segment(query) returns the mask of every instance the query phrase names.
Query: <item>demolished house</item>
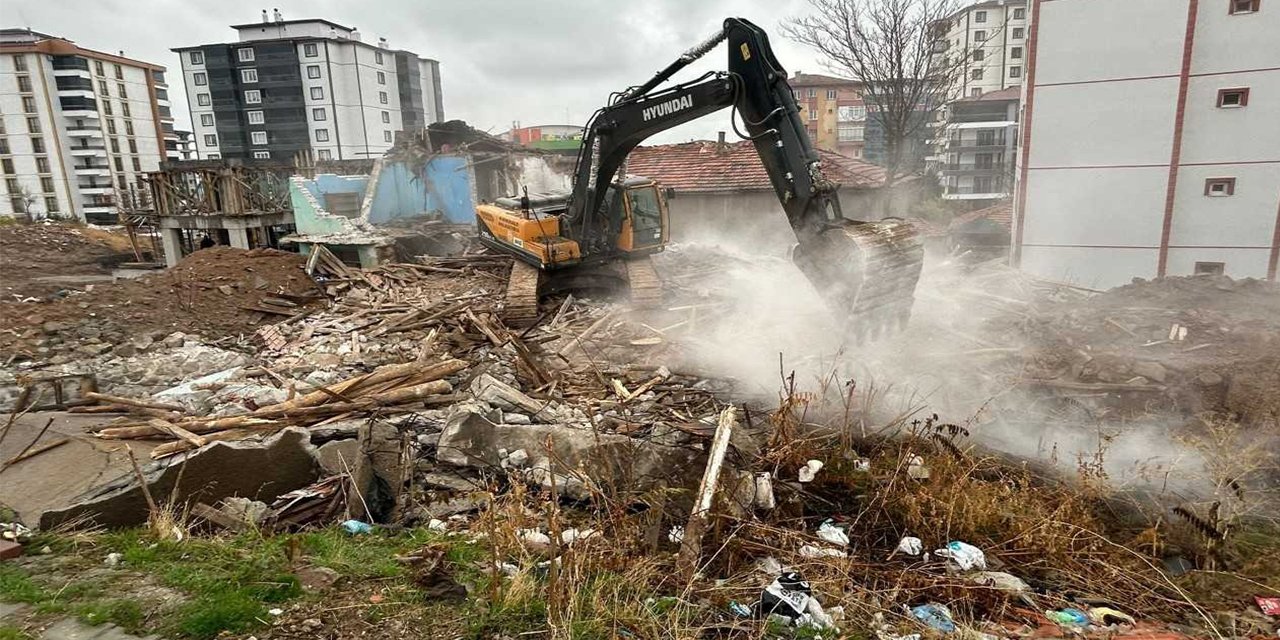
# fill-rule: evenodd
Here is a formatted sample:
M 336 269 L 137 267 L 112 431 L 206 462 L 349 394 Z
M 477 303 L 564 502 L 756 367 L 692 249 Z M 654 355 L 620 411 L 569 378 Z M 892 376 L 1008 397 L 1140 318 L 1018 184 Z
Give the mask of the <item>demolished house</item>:
M 402 135 L 395 146 L 366 173 L 347 175 L 324 173 L 290 178 L 289 191 L 297 232 L 281 239 L 287 245 L 296 245 L 302 254 L 309 255 L 313 246 L 322 245 L 349 266 L 368 267 L 417 255 L 447 255 L 460 252 L 474 228 L 475 205 L 515 193 L 526 187 L 531 191 L 567 190 L 570 159 L 528 149 L 474 129 L 459 120 L 435 124 L 414 135 Z

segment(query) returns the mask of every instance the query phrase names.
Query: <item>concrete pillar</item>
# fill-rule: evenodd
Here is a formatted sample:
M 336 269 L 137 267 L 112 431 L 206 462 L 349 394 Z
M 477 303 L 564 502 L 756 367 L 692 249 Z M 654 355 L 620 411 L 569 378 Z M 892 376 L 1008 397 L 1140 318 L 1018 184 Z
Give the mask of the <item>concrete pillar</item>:
M 167 267 L 172 267 L 178 263 L 183 257 L 181 246 L 181 229 L 161 228 L 159 229 L 162 241 L 162 246 L 165 257 L 165 262 Z
M 247 230 L 243 228 L 227 228 L 229 238 L 229 242 L 232 247 L 243 249 L 251 249 L 248 236 Z

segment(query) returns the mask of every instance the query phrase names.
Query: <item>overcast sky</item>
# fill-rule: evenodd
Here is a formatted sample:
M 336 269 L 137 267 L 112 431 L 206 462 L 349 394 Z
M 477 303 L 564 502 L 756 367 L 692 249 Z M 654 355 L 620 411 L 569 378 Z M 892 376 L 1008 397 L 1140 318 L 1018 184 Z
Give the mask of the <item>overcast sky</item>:
M 173 71 L 179 67 L 173 47 L 233 41 L 236 34 L 227 25 L 259 21 L 261 9 L 279 7 L 286 19 L 323 18 L 359 29 L 366 43 L 385 36 L 392 48 L 403 48 L 440 62 L 446 119 L 464 119 L 478 128 L 500 134 L 516 120 L 524 125 L 582 123 L 605 102 L 609 93 L 644 81 L 713 31 L 727 15 L 745 17 L 768 31 L 777 56 L 788 71 L 822 72 L 812 52 L 783 38 L 778 25 L 785 17 L 807 10 L 805 0 L 506 0 L 413 1 L 409 0 L 270 0 L 272 4 L 239 1 L 197 2 L 186 0 L 58 0 L 30 1 L 0 0 L 3 27 L 25 27 L 74 40 L 80 45 L 164 65 Z M 654 137 L 650 142 L 675 142 L 714 138 L 719 130 L 730 131 L 727 110 Z M 723 44 L 676 78 L 690 79 L 708 70 L 725 68 L 727 56 Z M 190 129 L 186 98 L 174 72 L 170 92 L 178 128 Z

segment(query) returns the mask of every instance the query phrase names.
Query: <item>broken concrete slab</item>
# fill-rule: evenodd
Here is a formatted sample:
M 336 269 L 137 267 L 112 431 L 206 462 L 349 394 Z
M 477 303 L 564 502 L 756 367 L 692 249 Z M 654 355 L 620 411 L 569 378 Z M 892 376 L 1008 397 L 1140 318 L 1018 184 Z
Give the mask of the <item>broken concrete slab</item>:
M 354 439 L 334 440 L 321 445 L 317 450 L 317 458 L 321 467 L 323 475 L 327 476 L 348 473 L 355 463 L 356 456 L 359 450 L 358 442 Z
M 666 447 L 616 434 L 597 433 L 589 429 L 560 425 L 498 425 L 473 412 L 459 412 L 451 416 L 441 435 L 436 457 L 439 461 L 460 466 L 500 469 L 502 458 L 500 451 L 524 450 L 532 461 L 526 476 L 532 484 L 547 486 L 552 480 L 548 471 L 553 472 L 559 490 L 573 498 L 586 498 L 591 493 L 583 480 L 588 479 L 598 487 L 619 491 L 643 491 L 658 486 L 685 486 L 695 482 L 702 469 L 703 452 L 690 448 Z
M 535 400 L 514 387 L 505 383 L 486 372 L 478 377 L 471 383 L 471 390 L 475 398 L 503 411 L 517 412 L 531 417 L 533 421 L 545 424 L 553 424 L 565 421 L 568 417 L 557 403 Z
M 239 496 L 268 502 L 286 492 L 309 485 L 318 478 L 319 466 L 305 429 L 287 428 L 264 441 L 215 442 L 185 455 L 175 456 L 147 466 L 144 473 L 150 492 L 159 500 L 168 500 L 171 495 L 180 503 L 195 501 L 215 504 L 226 497 Z M 136 525 L 147 520 L 148 507 L 140 485 L 131 472 L 77 497 L 69 506 L 47 510 L 39 518 L 39 527 L 45 529 L 83 517 L 94 524 L 110 528 Z

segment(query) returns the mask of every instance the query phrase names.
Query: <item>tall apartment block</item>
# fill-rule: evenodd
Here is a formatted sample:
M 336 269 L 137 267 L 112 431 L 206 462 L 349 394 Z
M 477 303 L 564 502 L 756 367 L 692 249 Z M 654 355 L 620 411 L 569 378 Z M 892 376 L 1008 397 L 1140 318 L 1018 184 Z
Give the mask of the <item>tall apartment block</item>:
M 1133 278 L 1223 273 L 1233 277 L 1276 278 L 1280 252 L 1280 9 L 1280 3 L 1259 0 L 1032 0 L 1029 45 L 1030 73 L 1026 79 L 1012 258 L 1025 271 L 1102 288 L 1122 284 Z
M 952 90 L 951 98 L 976 97 L 986 93 L 1021 85 L 1026 72 L 1027 47 L 1027 0 L 988 0 L 967 6 L 957 11 L 938 29 L 933 51 L 936 56 L 945 56 L 952 61 L 966 60 Z
M 0 179 L 3 183 L 0 215 L 71 217 L 90 222 L 115 224 L 119 205 L 139 204 L 132 199 L 146 197 L 145 173 L 157 170 L 167 153 L 166 144 L 177 140 L 169 107 L 163 67 L 113 54 L 82 48 L 72 41 L 24 29 L 0 29 Z
M 816 74 L 804 74 L 797 72 L 788 81 L 799 106 L 801 118 L 805 121 L 809 136 L 818 148 L 855 158 L 863 158 L 866 126 L 866 108 L 857 81 Z
M 1012 87 L 953 101 L 946 108 L 945 123 L 941 140 L 941 161 L 937 166 L 944 199 L 977 201 L 977 205 L 988 205 L 989 201 L 1007 198 L 1013 193 L 1014 177 L 1013 172 L 1016 153 L 1020 97 L 1020 87 Z
M 270 20 L 264 10 L 262 22 L 232 26 L 239 36 L 236 42 L 178 48 L 189 108 L 198 158 L 290 158 L 302 151 L 319 160 L 379 157 L 392 146 L 397 131 L 415 131 L 444 118 L 438 62 L 408 51 L 391 49 L 383 38 L 376 45 L 363 42 L 358 30 L 322 19 L 284 20 L 278 12 Z

